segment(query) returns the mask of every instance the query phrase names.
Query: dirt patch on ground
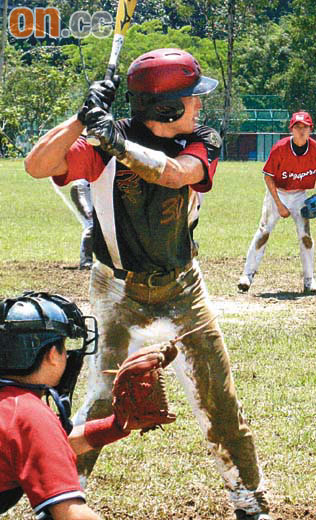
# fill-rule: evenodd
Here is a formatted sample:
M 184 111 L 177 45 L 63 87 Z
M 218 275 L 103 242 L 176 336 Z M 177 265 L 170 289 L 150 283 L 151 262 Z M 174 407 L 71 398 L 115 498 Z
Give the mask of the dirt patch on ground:
M 237 288 L 238 278 L 238 270 L 242 264 L 240 260 L 225 258 L 218 260 L 201 260 L 201 268 L 210 292 L 212 303 L 220 320 L 232 320 L 234 315 L 238 315 L 238 320 L 247 319 L 252 313 L 257 317 L 261 314 L 264 320 L 268 316 L 273 316 L 279 313 L 288 311 L 289 321 L 304 321 L 314 315 L 316 295 L 305 295 L 301 290 L 299 276 L 294 277 L 286 269 L 276 278 L 267 269 L 258 275 L 248 293 L 240 293 Z M 77 265 L 54 262 L 23 263 L 19 262 L 5 262 L 0 265 L 1 298 L 20 293 L 25 290 L 43 290 L 60 294 L 74 300 L 79 306 L 83 304 L 86 311 L 89 300 L 89 289 L 90 271 L 84 270 L 79 270 Z
M 316 295 L 302 293 L 303 286 L 302 275 L 300 271 L 299 259 L 287 258 L 268 260 L 262 270 L 257 274 L 249 291 L 245 293 L 240 292 L 237 286 L 243 265 L 244 259 L 223 258 L 219 259 L 200 259 L 200 265 L 210 292 L 212 302 L 219 315 L 219 320 L 232 319 L 232 315 L 237 314 L 240 320 L 246 314 L 248 319 L 250 314 L 262 315 L 264 319 L 268 316 L 275 316 L 279 313 L 288 314 L 290 322 L 303 322 L 314 317 Z
M 189 504 L 184 504 L 183 510 L 166 517 L 167 516 L 162 517 L 166 520 L 235 520 L 235 515 L 227 504 L 227 502 L 222 502 L 216 497 L 213 510 L 204 513 L 200 513 L 196 511 L 189 512 L 190 509 Z M 281 508 L 273 508 L 272 512 L 273 516 L 273 520 L 315 520 L 316 516 L 316 510 L 310 506 L 286 505 Z M 105 506 L 104 506 L 99 510 L 103 519 L 110 520 L 114 519 L 121 520 L 136 520 L 132 515 L 122 513 L 121 511 L 117 514 Z M 157 515 L 149 519 L 146 516 L 146 520 L 159 520 L 158 519 Z M 137 520 L 144 520 L 145 519 L 141 514 L 137 516 Z
M 67 264 L 61 264 L 57 262 L 43 262 L 33 263 L 7 262 L 0 264 L 1 290 L 2 294 L 8 295 L 18 294 L 23 291 L 28 290 L 53 292 L 58 293 L 79 303 L 88 303 L 88 297 L 90 274 L 90 270 L 79 270 L 77 265 Z
M 212 511 L 202 512 L 194 511 L 193 506 L 191 509 L 190 504 L 183 504 L 183 508 L 179 508 L 178 513 L 173 513 L 169 516 L 163 516 L 163 520 L 235 520 L 235 516 L 228 504 L 214 496 L 214 504 Z M 273 516 L 273 520 L 315 520 L 316 516 L 316 508 L 311 506 L 299 505 L 290 505 L 288 504 L 281 507 L 273 507 L 272 512 Z M 93 503 L 94 499 L 93 492 L 90 497 L 88 491 L 87 496 L 88 505 L 105 520 L 157 520 L 161 517 L 154 514 L 149 519 L 147 514 L 144 518 L 141 512 L 137 513 L 137 517 L 124 511 L 116 511 L 105 505 L 99 506 Z M 7 514 L 3 516 L 3 520 L 33 520 L 34 515 L 25 496 L 24 496 L 19 504 Z M 98 485 L 98 482 L 92 478 L 90 486 L 93 484 Z

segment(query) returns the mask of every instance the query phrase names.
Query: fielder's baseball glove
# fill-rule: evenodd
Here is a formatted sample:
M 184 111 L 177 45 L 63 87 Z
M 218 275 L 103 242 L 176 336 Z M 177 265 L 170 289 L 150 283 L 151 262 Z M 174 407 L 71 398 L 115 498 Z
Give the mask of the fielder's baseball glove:
M 304 200 L 305 205 L 301 208 L 301 214 L 303 218 L 311 219 L 316 217 L 316 194 L 314 194 L 308 198 Z
M 163 369 L 174 360 L 178 352 L 174 340 L 169 343 L 149 346 L 141 349 L 127 358 L 122 364 L 116 373 L 112 391 L 113 395 L 113 408 L 118 422 L 123 431 L 127 431 L 137 429 L 141 429 L 141 434 L 165 424 L 173 422 L 176 418 L 175 414 L 169 412 L 164 379 Z M 113 373 L 113 371 L 108 370 L 104 373 Z

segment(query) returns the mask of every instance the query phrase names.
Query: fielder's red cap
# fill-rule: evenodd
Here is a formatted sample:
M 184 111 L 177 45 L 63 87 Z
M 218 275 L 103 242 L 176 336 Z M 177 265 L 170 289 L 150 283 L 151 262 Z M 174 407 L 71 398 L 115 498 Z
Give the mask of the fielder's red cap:
M 290 121 L 290 126 L 289 124 L 290 129 L 297 123 L 301 123 L 307 126 L 309 126 L 313 128 L 313 122 L 311 117 L 309 113 L 304 111 L 299 111 L 301 112 L 293 113 L 293 114 Z

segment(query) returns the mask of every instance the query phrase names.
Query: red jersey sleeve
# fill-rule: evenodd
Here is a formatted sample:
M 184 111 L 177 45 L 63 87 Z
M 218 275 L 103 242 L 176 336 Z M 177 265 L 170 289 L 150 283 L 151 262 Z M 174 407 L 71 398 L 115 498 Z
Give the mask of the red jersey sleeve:
M 104 162 L 93 146 L 88 143 L 84 137 L 79 137 L 71 147 L 66 155 L 66 159 L 68 166 L 68 172 L 64 175 L 53 177 L 54 182 L 59 186 L 64 186 L 73 181 L 83 178 L 90 182 L 95 181 L 101 174 L 105 167 Z
M 28 497 L 36 513 L 59 502 L 72 498 L 84 498 L 79 482 L 76 464 L 76 457 L 69 444 L 67 436 L 54 412 L 34 394 L 28 393 L 17 397 L 16 404 L 16 411 L 11 431 L 9 431 L 11 465 L 15 470 L 17 481 Z
M 213 178 L 215 174 L 221 147 L 221 139 L 218 133 L 213 129 L 203 126 L 199 126 L 189 138 L 186 147 L 178 155 L 191 155 L 200 159 L 204 166 L 205 176 L 201 182 L 190 186 L 194 191 L 201 192 L 207 192 L 212 188 Z

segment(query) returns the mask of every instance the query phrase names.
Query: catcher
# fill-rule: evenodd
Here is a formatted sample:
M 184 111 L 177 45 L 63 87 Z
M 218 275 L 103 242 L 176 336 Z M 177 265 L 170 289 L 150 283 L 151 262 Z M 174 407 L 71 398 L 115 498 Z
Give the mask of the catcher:
M 263 171 L 267 189 L 263 205 L 260 223 L 251 243 L 248 251 L 243 273 L 238 284 L 238 289 L 245 293 L 249 290 L 264 254 L 269 237 L 279 219 L 291 216 L 295 222 L 299 241 L 304 280 L 303 291 L 307 293 L 316 293 L 316 283 L 314 279 L 314 244 L 311 234 L 308 214 L 304 211 L 300 213 L 307 195 L 305 189 L 314 189 L 316 179 L 316 142 L 310 138 L 310 134 L 313 129 L 313 124 L 311 116 L 307 112 L 302 111 L 292 114 L 289 127 L 292 136 L 283 138 L 272 147 L 269 158 L 264 166 Z
M 145 431 L 175 420 L 175 415 L 169 413 L 162 380 L 162 369 L 176 357 L 177 349 L 173 343 L 143 349 L 124 362 L 116 377 L 114 387 L 114 414 L 103 419 L 95 420 L 73 428 L 69 417 L 71 409 L 71 398 L 84 356 L 96 352 L 98 334 L 95 320 L 91 317 L 84 316 L 75 304 L 58 295 L 31 292 L 0 302 L 0 439 L 2 454 L 0 461 L 0 514 L 5 512 L 17 503 L 25 492 L 28 497 L 37 518 L 60 520 L 96 520 L 101 518 L 86 505 L 84 494 L 80 486 L 76 465 L 76 455 L 98 448 L 127 436 L 133 428 Z M 65 351 L 65 338 L 82 339 L 81 349 Z M 54 400 L 60 419 L 40 398 L 45 394 Z

